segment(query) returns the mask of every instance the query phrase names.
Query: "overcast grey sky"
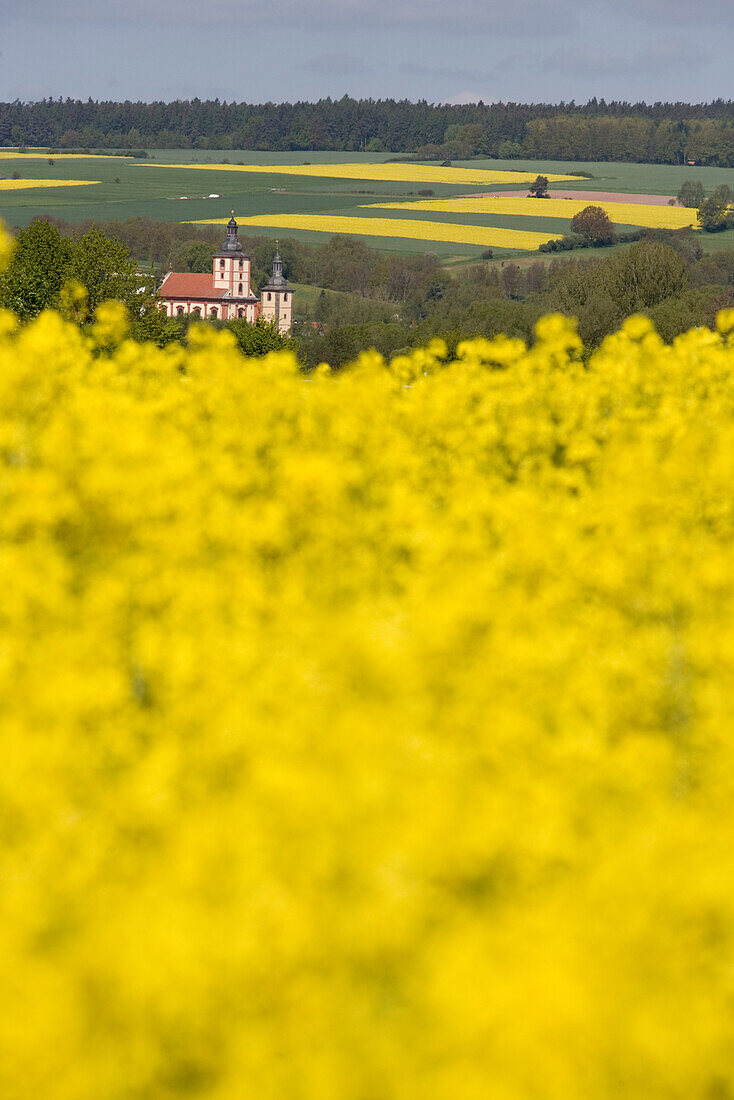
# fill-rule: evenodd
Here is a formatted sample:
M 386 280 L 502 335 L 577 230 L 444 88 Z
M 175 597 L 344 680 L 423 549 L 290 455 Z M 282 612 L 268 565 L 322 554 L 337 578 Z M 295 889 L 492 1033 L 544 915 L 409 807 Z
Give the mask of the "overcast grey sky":
M 425 98 L 434 102 L 478 100 L 552 101 L 601 97 L 634 100 L 704 100 L 734 97 L 734 0 L 537 0 L 272 0 L 145 0 L 0 0 L 0 100 L 64 96 L 121 99 L 219 98 L 254 102 L 350 96 Z

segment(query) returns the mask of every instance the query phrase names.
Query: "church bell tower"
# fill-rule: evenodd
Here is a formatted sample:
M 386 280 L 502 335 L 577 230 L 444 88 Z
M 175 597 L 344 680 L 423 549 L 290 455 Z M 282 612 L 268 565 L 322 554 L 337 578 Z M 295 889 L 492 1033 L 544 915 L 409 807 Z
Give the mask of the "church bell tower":
M 292 325 L 293 303 L 293 292 L 283 275 L 283 263 L 276 243 L 276 252 L 274 257 L 272 274 L 270 280 L 261 290 L 261 309 L 260 314 L 265 320 L 276 323 L 279 332 L 285 334 L 290 332 Z
M 227 226 L 227 236 L 220 249 L 213 257 L 213 284 L 215 290 L 227 290 L 233 299 L 251 297 L 250 281 L 251 277 L 251 258 L 244 253 L 238 238 L 238 225 L 233 214 Z

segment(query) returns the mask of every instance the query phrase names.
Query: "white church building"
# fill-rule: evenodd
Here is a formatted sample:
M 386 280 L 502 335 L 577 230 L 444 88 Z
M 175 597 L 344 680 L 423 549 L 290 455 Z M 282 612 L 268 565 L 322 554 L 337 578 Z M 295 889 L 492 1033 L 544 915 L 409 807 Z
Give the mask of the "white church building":
M 275 253 L 272 276 L 258 296 L 251 288 L 251 258 L 244 253 L 238 238 L 238 226 L 233 214 L 227 226 L 227 237 L 221 248 L 213 257 L 212 274 L 169 272 L 164 278 L 158 293 L 167 315 L 172 317 L 197 315 L 203 319 L 220 320 L 243 319 L 253 324 L 259 317 L 276 323 L 280 333 L 288 333 L 292 328 L 293 305 L 293 292 L 283 275 L 282 262 L 279 252 Z

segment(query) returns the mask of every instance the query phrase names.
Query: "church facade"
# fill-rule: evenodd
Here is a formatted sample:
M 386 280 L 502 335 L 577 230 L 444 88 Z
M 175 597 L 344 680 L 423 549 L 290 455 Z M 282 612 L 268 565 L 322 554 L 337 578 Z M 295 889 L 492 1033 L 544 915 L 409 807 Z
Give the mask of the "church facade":
M 283 275 L 281 257 L 276 250 L 272 275 L 259 297 L 251 288 L 251 258 L 245 254 L 238 239 L 238 225 L 233 215 L 227 226 L 227 237 L 219 251 L 213 255 L 212 273 L 188 273 L 170 272 L 165 276 L 158 293 L 167 316 L 197 316 L 209 320 L 225 320 L 242 319 L 253 324 L 259 317 L 274 323 L 282 334 L 291 331 L 293 312 L 293 292 Z

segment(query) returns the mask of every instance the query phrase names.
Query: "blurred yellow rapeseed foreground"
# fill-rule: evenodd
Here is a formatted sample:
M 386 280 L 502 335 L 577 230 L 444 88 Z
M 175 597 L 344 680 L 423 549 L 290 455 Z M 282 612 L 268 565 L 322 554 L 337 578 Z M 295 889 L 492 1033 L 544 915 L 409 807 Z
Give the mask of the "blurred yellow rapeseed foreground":
M 117 307 L 105 306 L 91 336 L 49 313 L 21 330 L 0 314 L 0 516 L 2 763 L 0 1094 L 4 1100 L 600 1100 L 725 1100 L 734 1089 L 734 738 L 731 715 L 734 657 L 734 314 L 720 315 L 720 331 L 695 330 L 665 348 L 644 319 L 634 318 L 584 366 L 572 325 L 557 316 L 541 321 L 532 351 L 513 339 L 466 342 L 449 363 L 440 342 L 386 365 L 373 353 L 336 379 L 323 367 L 307 383 L 289 353 L 243 361 L 228 334 L 196 330 L 187 350 L 127 342 Z

